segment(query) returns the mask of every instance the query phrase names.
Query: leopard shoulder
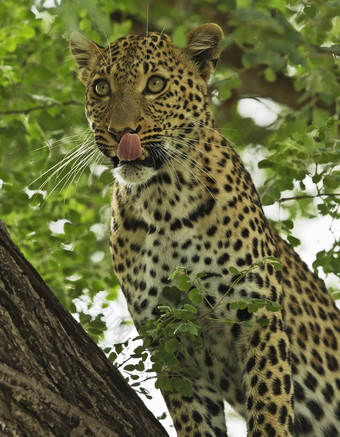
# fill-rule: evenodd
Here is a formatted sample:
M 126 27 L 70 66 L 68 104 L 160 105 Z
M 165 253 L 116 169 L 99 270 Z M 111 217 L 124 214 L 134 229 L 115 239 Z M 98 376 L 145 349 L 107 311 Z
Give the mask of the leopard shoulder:
M 71 36 L 71 51 L 79 67 L 79 77 L 86 87 L 86 114 L 95 137 L 96 145 L 112 163 L 115 178 L 111 208 L 112 212 L 110 244 L 116 273 L 137 329 L 156 315 L 168 277 L 178 265 L 190 266 L 194 272 L 205 272 L 209 274 L 204 284 L 210 295 L 210 302 L 223 301 L 215 312 L 215 318 L 222 320 L 235 317 L 229 306 L 230 301 L 249 297 L 269 299 L 283 305 L 283 310 L 276 313 L 261 312 L 270 320 L 268 326 L 248 328 L 235 324 L 232 328 L 206 320 L 202 327 L 203 351 L 182 360 L 198 368 L 201 376 L 192 380 L 194 395 L 186 398 L 179 393 L 163 393 L 179 436 L 225 436 L 226 432 L 223 401 L 227 401 L 247 420 L 248 436 L 287 436 L 334 437 L 340 435 L 339 312 L 322 281 L 313 274 L 289 245 L 282 240 L 265 217 L 259 196 L 248 173 L 234 149 L 217 129 L 207 95 L 207 80 L 214 69 L 220 53 L 219 42 L 224 33 L 216 24 L 206 24 L 190 31 L 186 48 L 177 48 L 165 33 L 153 33 L 123 37 L 104 48 L 76 33 Z M 270 263 L 246 276 L 225 296 L 226 292 L 235 279 L 229 270 L 229 266 L 247 267 L 266 257 L 278 257 L 283 266 L 282 272 L 276 272 Z M 237 310 L 236 321 L 253 320 L 253 315 L 243 310 Z M 207 308 L 204 302 L 198 306 L 199 314 L 204 314 Z

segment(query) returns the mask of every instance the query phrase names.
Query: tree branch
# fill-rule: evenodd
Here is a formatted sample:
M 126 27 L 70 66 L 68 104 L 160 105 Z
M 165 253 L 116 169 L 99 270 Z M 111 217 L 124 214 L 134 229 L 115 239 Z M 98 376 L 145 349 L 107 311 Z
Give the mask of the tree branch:
M 322 194 L 312 195 L 301 195 L 283 198 L 282 198 L 276 201 L 279 203 L 281 203 L 286 201 L 303 199 L 310 198 L 327 197 L 340 197 L 340 193 L 320 193 Z
M 167 433 L 118 371 L 88 336 L 72 316 L 60 303 L 37 272 L 28 262 L 11 240 L 4 226 L 0 220 L 0 406 L 1 416 L 0 420 L 1 436 L 23 435 L 41 437 L 49 436 L 130 437 L 146 435 L 152 437 L 167 436 Z
M 67 106 L 72 105 L 83 106 L 83 103 L 78 102 L 73 100 L 65 102 L 59 102 L 53 103 L 46 105 L 42 105 L 29 108 L 16 110 L 0 111 L 0 115 L 24 114 L 27 114 L 34 111 L 41 110 L 46 110 L 53 107 L 60 106 Z
M 270 98 L 280 104 L 287 106 L 295 110 L 301 109 L 306 103 L 304 96 L 304 90 L 297 92 L 294 86 L 294 79 L 281 73 L 276 73 L 276 77 L 274 82 L 268 82 L 265 77 L 264 73 L 267 65 L 254 65 L 246 69 L 242 63 L 242 57 L 244 53 L 238 46 L 232 44 L 222 51 L 220 59 L 221 63 L 232 70 L 237 72 L 241 81 L 241 85 L 235 89 L 232 97 L 235 101 L 244 98 L 251 97 Z M 335 113 L 335 105 L 327 106 L 322 100 L 318 99 L 314 102 L 314 106 Z

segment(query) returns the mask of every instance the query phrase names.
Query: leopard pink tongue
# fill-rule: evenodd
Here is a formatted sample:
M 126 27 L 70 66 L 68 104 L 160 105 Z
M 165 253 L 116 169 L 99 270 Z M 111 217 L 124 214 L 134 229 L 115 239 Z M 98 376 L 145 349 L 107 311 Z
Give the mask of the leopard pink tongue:
M 142 154 L 142 150 L 140 140 L 138 134 L 125 133 L 121 139 L 117 151 L 117 155 L 120 161 L 133 161 L 141 158 Z

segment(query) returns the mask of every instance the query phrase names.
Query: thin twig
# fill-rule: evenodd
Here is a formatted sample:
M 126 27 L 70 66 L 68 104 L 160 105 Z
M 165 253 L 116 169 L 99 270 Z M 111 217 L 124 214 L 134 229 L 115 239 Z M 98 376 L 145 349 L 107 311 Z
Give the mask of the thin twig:
M 82 106 L 83 104 L 79 102 L 72 100 L 71 101 L 65 102 L 59 102 L 53 103 L 46 105 L 42 105 L 29 108 L 25 109 L 15 110 L 4 111 L 0 111 L 0 115 L 22 114 L 27 114 L 34 111 L 39 110 L 44 110 L 57 106 L 64 106 L 73 105 Z
M 279 199 L 277 202 L 280 203 L 287 201 L 293 200 L 297 200 L 302 199 L 309 198 L 326 197 L 336 197 L 340 196 L 340 193 L 319 193 L 321 194 L 313 195 L 303 195 L 288 197 Z

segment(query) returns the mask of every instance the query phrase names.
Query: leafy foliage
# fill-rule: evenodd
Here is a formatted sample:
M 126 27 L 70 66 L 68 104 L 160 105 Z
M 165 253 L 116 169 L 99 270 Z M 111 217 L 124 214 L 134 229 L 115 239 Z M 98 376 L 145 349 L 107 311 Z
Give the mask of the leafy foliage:
M 91 299 L 104 289 L 111 300 L 117 296 L 118 284 L 113 272 L 107 243 L 111 174 L 106 162 L 94 149 L 83 111 L 83 87 L 76 77 L 76 68 L 68 52 L 68 37 L 73 30 L 79 30 L 102 45 L 129 32 L 165 29 L 181 47 L 185 42 L 185 32 L 206 21 L 218 22 L 225 30 L 224 49 L 218 70 L 210 85 L 222 131 L 241 150 L 260 147 L 263 158 L 259 164 L 265 173 L 265 180 L 260 189 L 263 202 L 268 205 L 279 202 L 287 217 L 276 225 L 295 246 L 300 242 L 292 235 L 293 220 L 298 217 L 331 216 L 335 222 L 339 217 L 339 172 L 335 169 L 339 155 L 339 100 L 340 6 L 339 0 L 328 2 L 292 0 L 223 0 L 198 0 L 151 3 L 147 0 L 54 1 L 32 0 L 3 0 L 0 4 L 0 136 L 0 214 L 15 240 L 67 308 L 76 313 L 74 299 L 85 294 Z M 238 110 L 238 103 L 244 98 L 271 99 L 278 104 L 276 119 L 272 124 L 259 125 Z M 319 251 L 313 266 L 327 274 L 338 274 L 339 236 L 334 233 L 334 246 Z M 106 328 L 99 315 L 89 318 L 87 309 L 79 319 L 98 341 Z M 189 291 L 189 299 L 194 305 L 203 297 L 198 289 Z
M 283 306 L 278 303 L 267 299 L 253 298 L 246 298 L 236 301 L 230 301 L 228 295 L 235 285 L 243 279 L 250 272 L 269 262 L 277 270 L 281 270 L 282 266 L 275 257 L 267 257 L 253 264 L 247 269 L 241 271 L 231 266 L 230 271 L 234 276 L 232 282 L 225 293 L 216 304 L 212 304 L 209 299 L 209 294 L 202 284 L 205 274 L 200 272 L 193 277 L 188 269 L 181 267 L 177 268 L 169 279 L 176 280 L 177 284 L 163 287 L 164 304 L 158 306 L 159 316 L 148 321 L 146 325 L 139 328 L 140 335 L 131 341 L 143 341 L 134 350 L 132 354 L 124 354 L 124 359 L 119 363 L 122 353 L 128 345 L 129 341 L 115 345 L 113 352 L 109 347 L 106 352 L 117 367 L 122 369 L 129 374 L 127 380 L 133 379 L 132 386 L 148 397 L 150 397 L 141 384 L 145 381 L 145 374 L 155 374 L 156 379 L 155 386 L 165 391 L 176 391 L 181 392 L 186 396 L 191 396 L 193 392 L 191 382 L 193 378 L 200 376 L 198 370 L 192 366 L 184 366 L 180 363 L 179 356 L 190 361 L 190 354 L 188 350 L 192 349 L 199 352 L 203 345 L 201 334 L 203 320 L 210 320 L 217 324 L 223 323 L 227 326 L 238 324 L 251 329 L 255 323 L 247 321 L 238 321 L 232 318 L 218 319 L 213 315 L 219 306 L 228 302 L 230 310 L 247 310 L 250 315 L 265 307 L 268 312 L 275 312 L 281 310 Z M 254 318 L 254 322 L 262 327 L 268 325 L 269 319 L 264 316 Z M 206 310 L 199 306 L 204 299 L 210 309 Z M 148 366 L 149 355 L 148 348 L 152 350 L 151 360 L 152 364 Z

